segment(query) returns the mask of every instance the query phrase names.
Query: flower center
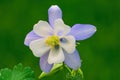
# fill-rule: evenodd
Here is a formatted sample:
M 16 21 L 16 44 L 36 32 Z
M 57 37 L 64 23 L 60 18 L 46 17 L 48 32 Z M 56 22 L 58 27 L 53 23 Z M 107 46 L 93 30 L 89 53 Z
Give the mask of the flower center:
M 59 46 L 60 42 L 60 40 L 58 36 L 54 35 L 53 36 L 49 36 L 46 40 L 47 41 L 45 41 L 47 45 L 52 47 L 53 49 L 55 46 Z

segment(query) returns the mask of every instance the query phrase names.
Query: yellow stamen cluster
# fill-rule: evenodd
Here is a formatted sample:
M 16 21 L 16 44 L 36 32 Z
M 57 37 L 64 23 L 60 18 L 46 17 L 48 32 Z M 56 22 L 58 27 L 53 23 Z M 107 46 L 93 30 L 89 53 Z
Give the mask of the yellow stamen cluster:
M 58 36 L 54 35 L 53 36 L 49 36 L 46 40 L 46 43 L 47 45 L 52 47 L 53 48 L 61 43 L 60 42 L 60 41 Z

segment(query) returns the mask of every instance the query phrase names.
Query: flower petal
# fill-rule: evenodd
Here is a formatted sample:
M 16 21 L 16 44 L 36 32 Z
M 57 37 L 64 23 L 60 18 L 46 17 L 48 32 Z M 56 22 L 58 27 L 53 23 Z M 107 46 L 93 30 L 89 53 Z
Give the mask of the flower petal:
M 75 70 L 77 70 L 81 65 L 80 57 L 78 51 L 76 49 L 73 54 L 68 54 L 65 50 L 64 53 L 65 57 L 65 61 L 64 61 L 66 65 L 67 65 L 71 68 Z
M 53 31 L 49 24 L 48 23 L 48 22 L 40 20 L 37 24 L 34 25 L 33 31 L 38 35 L 42 37 L 46 37 L 53 34 L 52 31 L 53 33 Z
M 62 12 L 60 8 L 56 5 L 54 5 L 50 7 L 48 11 L 49 21 L 50 24 L 53 28 L 55 20 L 61 18 L 62 18 Z
M 59 47 L 51 49 L 50 54 L 49 52 L 48 63 L 51 64 L 56 63 L 60 63 L 64 61 L 65 58 L 64 57 L 63 51 L 61 47 Z
M 39 57 L 40 57 L 46 53 L 46 52 L 50 50 L 50 47 L 45 44 L 45 40 L 42 38 L 43 39 L 39 39 L 37 40 L 31 41 L 30 45 L 30 49 L 31 49 L 34 55 L 34 56 Z
M 72 36 L 66 36 L 60 39 L 61 44 L 60 42 L 60 44 L 63 49 L 68 53 L 70 54 L 74 52 L 75 50 L 75 46 L 76 46 L 75 42 L 75 38 Z
M 32 31 L 30 32 L 26 35 L 25 41 L 24 39 L 24 44 L 27 46 L 29 46 L 30 42 L 37 39 L 40 39 L 41 37 L 37 35 Z
M 57 19 L 55 22 L 54 27 L 54 31 L 56 35 L 61 36 L 66 35 L 69 31 L 70 33 L 70 29 L 71 29 L 69 26 L 65 25 L 62 19 Z
M 69 34 L 74 36 L 76 40 L 83 40 L 88 38 L 92 36 L 96 31 L 96 27 L 92 25 L 86 24 L 78 24 L 74 25 L 71 29 L 71 30 Z
M 48 64 L 48 56 L 49 52 L 47 52 L 47 53 L 42 56 L 41 55 L 40 62 L 40 66 L 41 70 L 47 73 L 50 72 L 50 71 L 53 66 L 53 64 Z

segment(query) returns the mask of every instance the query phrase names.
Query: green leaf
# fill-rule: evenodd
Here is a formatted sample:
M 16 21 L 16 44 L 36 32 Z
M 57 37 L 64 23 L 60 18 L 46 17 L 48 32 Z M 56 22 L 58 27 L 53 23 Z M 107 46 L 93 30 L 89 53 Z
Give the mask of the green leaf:
M 3 69 L 0 70 L 0 80 L 35 80 L 34 77 L 34 72 L 30 69 L 32 68 L 28 67 L 23 68 L 22 64 L 17 64 L 19 65 L 14 66 L 13 70 L 7 68 Z

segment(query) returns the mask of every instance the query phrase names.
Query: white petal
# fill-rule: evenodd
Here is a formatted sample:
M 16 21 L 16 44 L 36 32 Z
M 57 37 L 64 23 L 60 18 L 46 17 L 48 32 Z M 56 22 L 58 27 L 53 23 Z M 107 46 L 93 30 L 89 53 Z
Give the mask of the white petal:
M 49 52 L 48 63 L 51 64 L 56 63 L 60 63 L 64 61 L 65 57 L 64 56 L 63 51 L 61 47 L 57 48 L 58 49 L 54 48 L 56 49 L 51 49 L 50 54 Z
M 37 24 L 34 25 L 33 31 L 38 35 L 42 37 L 46 37 L 52 34 L 53 30 L 52 32 L 52 29 L 48 23 L 48 22 L 40 20 Z
M 43 39 L 39 39 L 37 40 L 31 41 L 30 45 L 30 49 L 31 49 L 34 55 L 34 56 L 39 57 L 40 57 L 48 51 L 50 50 L 50 47 L 45 44 L 45 40 Z
M 72 54 L 75 50 L 75 38 L 72 36 L 66 36 L 60 39 L 61 43 L 61 47 L 68 53 Z
M 63 19 L 58 19 L 55 21 L 54 28 L 55 34 L 60 35 L 58 36 L 66 35 L 69 31 L 70 33 L 70 29 L 71 29 L 69 26 L 65 25 L 63 21 L 61 20 Z

